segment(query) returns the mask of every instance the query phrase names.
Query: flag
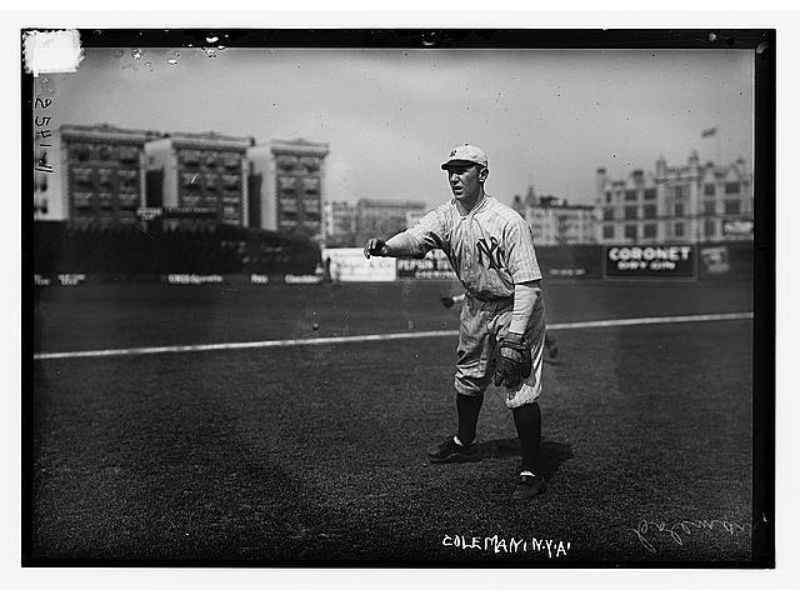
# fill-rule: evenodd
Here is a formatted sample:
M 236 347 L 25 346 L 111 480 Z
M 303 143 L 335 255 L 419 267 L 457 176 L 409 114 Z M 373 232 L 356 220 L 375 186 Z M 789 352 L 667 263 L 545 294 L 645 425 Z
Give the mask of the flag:
M 716 126 L 712 128 L 703 130 L 701 133 L 701 138 L 710 137 L 716 135 L 717 131 L 717 130 Z

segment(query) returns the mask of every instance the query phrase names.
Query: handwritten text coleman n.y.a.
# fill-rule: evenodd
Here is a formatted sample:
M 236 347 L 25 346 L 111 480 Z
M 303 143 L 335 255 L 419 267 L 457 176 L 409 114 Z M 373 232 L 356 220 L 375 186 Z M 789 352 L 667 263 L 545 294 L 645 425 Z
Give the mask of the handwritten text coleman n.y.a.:
M 533 537 L 478 536 L 457 535 L 445 534 L 440 542 L 442 546 L 448 547 L 467 552 L 480 552 L 496 554 L 512 554 L 535 553 L 550 559 L 566 557 L 571 548 L 571 542 L 567 541 Z

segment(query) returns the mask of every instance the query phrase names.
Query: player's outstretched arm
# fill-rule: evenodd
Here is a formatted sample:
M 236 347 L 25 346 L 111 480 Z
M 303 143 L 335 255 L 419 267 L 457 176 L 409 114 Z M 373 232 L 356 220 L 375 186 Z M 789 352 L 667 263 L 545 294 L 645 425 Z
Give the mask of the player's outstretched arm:
M 385 241 L 379 238 L 372 238 L 367 241 L 364 250 L 364 255 L 368 259 L 372 256 L 396 257 L 415 256 L 418 252 L 418 245 L 412 236 L 408 235 L 406 232 L 402 232 Z

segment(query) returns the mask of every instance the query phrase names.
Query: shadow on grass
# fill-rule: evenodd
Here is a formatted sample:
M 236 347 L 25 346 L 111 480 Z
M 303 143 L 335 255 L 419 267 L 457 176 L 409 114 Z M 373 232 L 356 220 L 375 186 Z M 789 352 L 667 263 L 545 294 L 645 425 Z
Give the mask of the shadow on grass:
M 540 452 L 537 463 L 537 472 L 549 481 L 561 464 L 574 457 L 571 445 L 563 443 L 550 441 L 542 441 L 540 448 Z M 508 438 L 481 442 L 476 445 L 476 453 L 480 460 L 488 458 L 502 458 L 513 457 L 518 458 L 520 454 L 520 446 L 518 438 Z

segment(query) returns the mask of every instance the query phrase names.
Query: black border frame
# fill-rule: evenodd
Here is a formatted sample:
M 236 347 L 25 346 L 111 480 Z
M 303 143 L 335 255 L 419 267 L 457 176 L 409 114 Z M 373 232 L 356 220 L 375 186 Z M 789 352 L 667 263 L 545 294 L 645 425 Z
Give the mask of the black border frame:
M 576 561 L 538 565 L 514 560 L 500 564 L 474 561 L 406 562 L 353 561 L 347 562 L 302 561 L 261 564 L 245 561 L 78 561 L 33 559 L 31 543 L 32 461 L 33 418 L 31 402 L 25 401 L 33 396 L 34 283 L 33 278 L 33 180 L 31 170 L 33 159 L 33 76 L 21 66 L 21 215 L 22 384 L 21 405 L 21 567 L 219 567 L 280 568 L 284 567 L 413 568 L 465 567 L 470 568 L 637 568 L 660 569 L 687 568 L 775 568 L 775 461 L 776 157 L 776 29 L 306 29 L 190 29 L 79 29 L 83 47 L 203 47 L 207 36 L 217 36 L 226 47 L 281 47 L 451 49 L 749 49 L 754 51 L 755 100 L 754 121 L 754 232 L 753 445 L 752 552 L 751 561 L 635 561 L 619 563 Z M 25 32 L 41 28 L 21 29 L 20 44 Z

